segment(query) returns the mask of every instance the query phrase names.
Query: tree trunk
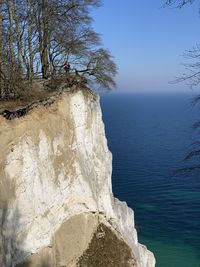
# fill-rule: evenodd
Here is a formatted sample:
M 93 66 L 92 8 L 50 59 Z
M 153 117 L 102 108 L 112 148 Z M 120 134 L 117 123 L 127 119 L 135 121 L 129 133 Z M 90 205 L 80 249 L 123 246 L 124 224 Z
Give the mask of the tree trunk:
M 29 85 L 31 85 L 33 78 L 34 74 L 33 61 L 34 60 L 33 51 L 32 43 L 33 25 L 32 18 L 33 20 L 33 15 L 31 11 L 32 7 L 31 6 L 30 0 L 27 0 L 27 14 L 29 14 L 28 19 L 28 44 L 29 56 L 28 71 L 27 69 L 28 73 L 27 74 L 29 82 Z
M 9 45 L 10 61 L 11 66 L 10 71 L 10 83 L 11 87 L 14 87 L 15 73 L 15 58 L 13 44 L 13 12 L 10 0 L 6 0 L 8 12 L 9 18 Z
M 48 0 L 42 0 L 42 3 L 38 2 L 38 7 L 37 26 L 39 42 L 39 48 L 41 64 L 42 73 L 42 77 L 46 80 L 49 76 L 49 64 L 48 45 L 49 36 L 48 17 L 48 12 L 47 14 L 48 6 Z
M 48 14 L 48 0 L 42 0 L 42 12 L 43 30 L 43 49 L 42 53 L 43 63 L 44 78 L 48 78 L 50 74 L 49 71 L 49 55 L 48 51 L 49 41 L 49 31 Z
M 3 24 L 2 11 L 2 4 L 3 0 L 0 0 L 0 98 L 4 97 L 3 96 L 3 86 L 2 75 L 3 61 L 2 54 L 3 56 L 2 49 L 2 29 L 3 25 L 1 24 Z
M 14 7 L 14 17 L 16 28 L 17 44 L 17 63 L 18 67 L 17 65 L 18 74 L 17 72 L 18 78 L 22 78 L 22 74 L 23 70 L 22 65 L 22 34 L 20 28 L 21 28 L 20 25 L 20 19 L 18 13 L 17 15 L 18 9 L 17 5 L 16 0 L 13 1 Z

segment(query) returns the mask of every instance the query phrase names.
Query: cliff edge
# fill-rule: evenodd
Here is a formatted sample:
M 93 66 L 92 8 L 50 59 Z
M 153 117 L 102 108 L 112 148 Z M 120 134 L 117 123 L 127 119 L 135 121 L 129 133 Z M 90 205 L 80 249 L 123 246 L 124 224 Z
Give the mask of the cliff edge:
M 111 181 L 112 157 L 107 145 L 99 100 L 99 96 L 88 89 L 75 89 L 65 90 L 43 101 L 29 105 L 34 108 L 19 108 L 25 111 L 19 114 L 18 110 L 2 112 L 0 119 L 0 149 L 1 153 L 0 164 L 0 267 L 7 267 L 103 267 L 155 267 L 155 260 L 153 254 L 144 246 L 139 244 L 134 223 L 134 213 L 126 204 L 113 197 Z M 19 116 L 6 116 L 9 114 L 18 114 Z

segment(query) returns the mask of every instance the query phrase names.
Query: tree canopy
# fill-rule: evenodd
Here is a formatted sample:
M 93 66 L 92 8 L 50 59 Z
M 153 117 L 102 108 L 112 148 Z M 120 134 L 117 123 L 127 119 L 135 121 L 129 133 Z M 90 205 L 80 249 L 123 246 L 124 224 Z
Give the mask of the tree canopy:
M 92 27 L 92 18 L 90 14 L 91 9 L 101 6 L 101 0 L 0 0 L 0 97 L 3 98 L 11 95 L 15 95 L 24 82 L 30 86 L 35 78 L 41 75 L 43 79 L 53 78 L 57 75 L 62 74 L 64 66 L 66 62 L 71 64 L 72 68 L 76 68 L 78 73 L 87 77 L 87 79 L 98 84 L 104 89 L 110 89 L 115 85 L 114 78 L 117 71 L 116 66 L 110 53 L 105 49 L 101 47 L 101 42 L 99 34 L 94 31 Z

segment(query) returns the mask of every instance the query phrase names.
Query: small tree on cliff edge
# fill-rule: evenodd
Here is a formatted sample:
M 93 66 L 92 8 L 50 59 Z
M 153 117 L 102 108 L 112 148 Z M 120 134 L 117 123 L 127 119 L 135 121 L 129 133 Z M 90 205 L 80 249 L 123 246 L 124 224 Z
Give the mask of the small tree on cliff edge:
M 92 19 L 90 15 L 91 8 L 98 8 L 101 4 L 101 0 L 0 0 L 0 98 L 5 98 L 16 94 L 23 84 L 31 86 L 32 82 L 38 75 L 41 71 L 42 78 L 46 79 L 62 73 L 64 64 L 67 62 L 77 66 L 80 73 L 86 76 L 89 80 L 94 81 L 105 89 L 109 89 L 116 84 L 114 82 L 114 77 L 116 73 L 116 66 L 110 53 L 101 47 L 100 37 L 92 28 Z

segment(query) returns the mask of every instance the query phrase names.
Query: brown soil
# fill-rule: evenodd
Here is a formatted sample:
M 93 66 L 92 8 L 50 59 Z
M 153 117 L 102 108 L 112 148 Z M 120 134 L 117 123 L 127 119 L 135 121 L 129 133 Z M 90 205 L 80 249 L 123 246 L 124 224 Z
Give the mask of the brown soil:
M 5 110 L 12 112 L 27 107 L 36 102 L 45 102 L 45 100 L 60 93 L 63 89 L 67 89 L 69 90 L 75 87 L 82 87 L 82 88 L 86 87 L 86 80 L 82 80 L 84 79 L 82 78 L 79 79 L 72 75 L 68 77 L 62 77 L 58 79 L 49 80 L 41 79 L 35 79 L 31 87 L 32 88 L 27 89 L 21 90 L 20 94 L 17 99 L 5 99 L 7 100 L 0 99 L 0 115 L 2 115 Z M 28 84 L 27 87 L 28 88 Z
M 57 80 L 49 81 L 42 79 L 35 80 L 31 88 L 32 89 L 27 90 L 23 93 L 16 99 L 4 100 L 0 100 L 0 115 L 4 117 L 9 120 L 20 117 L 26 115 L 29 111 L 38 106 L 43 105 L 43 106 L 52 104 L 55 100 L 57 96 L 61 94 L 64 91 L 72 91 L 79 88 L 86 89 L 91 92 L 86 86 L 84 82 L 78 80 L 74 80 L 74 76 L 73 79 L 63 80 Z
M 50 96 L 52 93 L 52 91 L 48 90 L 45 86 L 46 80 L 40 79 L 39 81 L 39 79 L 35 81 L 34 82 L 31 88 L 26 90 L 25 92 L 21 92 L 21 95 L 16 99 L 4 100 L 0 100 L 0 112 L 4 109 L 12 110 L 20 108 L 26 106 L 32 102 L 36 101 L 43 98 Z

